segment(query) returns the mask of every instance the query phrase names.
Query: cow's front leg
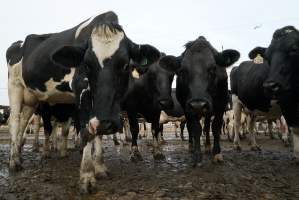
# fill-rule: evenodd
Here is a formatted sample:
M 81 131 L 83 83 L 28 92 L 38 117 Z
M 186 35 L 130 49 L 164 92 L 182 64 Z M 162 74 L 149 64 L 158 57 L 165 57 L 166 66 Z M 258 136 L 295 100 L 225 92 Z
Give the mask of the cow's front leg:
M 131 161 L 135 162 L 140 161 L 144 160 L 143 159 L 138 149 L 137 141 L 138 137 L 139 130 L 139 126 L 137 118 L 132 116 L 129 116 L 130 130 L 131 130 L 132 138 L 131 154 L 130 157 Z
M 232 98 L 233 104 L 234 122 L 233 124 L 234 136 L 233 148 L 236 150 L 241 151 L 240 138 L 240 132 L 241 120 L 241 116 L 242 106 L 237 96 L 235 95 L 233 95 Z
M 95 174 L 95 170 L 94 163 L 92 159 L 92 147 L 94 140 L 91 140 L 90 142 L 89 140 L 83 150 L 83 154 L 81 162 L 80 171 L 80 189 L 82 193 L 89 193 L 93 186 L 94 187 L 96 183 Z
M 98 178 L 107 177 L 108 173 L 107 167 L 105 166 L 104 162 L 103 151 L 102 136 L 96 136 L 95 139 L 95 158 L 94 163 L 95 173 L 95 177 Z
M 158 123 L 154 123 L 156 122 L 152 123 L 152 127 L 153 141 L 153 156 L 155 160 L 164 160 L 165 158 L 164 154 L 163 154 L 160 146 L 159 135 L 162 131 L 161 127 L 159 127 L 159 123 L 157 122 Z M 163 123 L 162 126 L 163 128 Z
M 195 167 L 198 165 L 200 166 L 202 161 L 202 157 L 200 143 L 200 139 L 202 131 L 202 128 L 199 121 L 199 117 L 196 115 L 192 115 L 194 116 L 186 116 L 187 120 L 187 127 L 189 134 L 191 134 L 193 150 L 192 148 L 192 157 L 193 167 Z
M 206 116 L 204 122 L 204 132 L 206 137 L 205 148 L 205 153 L 210 154 L 212 150 L 210 138 L 210 126 L 211 118 L 210 116 Z
M 220 140 L 221 129 L 223 122 L 223 113 L 216 113 L 212 125 L 212 130 L 214 138 L 213 153 L 214 159 L 213 157 L 213 162 L 218 163 L 216 162 L 221 162 L 223 161 L 223 157 L 221 153 Z

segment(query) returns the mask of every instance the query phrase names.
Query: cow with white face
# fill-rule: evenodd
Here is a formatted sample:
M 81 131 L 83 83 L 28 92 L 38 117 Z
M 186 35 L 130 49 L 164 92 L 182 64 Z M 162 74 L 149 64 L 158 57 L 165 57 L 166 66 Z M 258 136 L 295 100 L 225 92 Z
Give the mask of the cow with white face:
M 73 28 L 57 33 L 42 35 L 28 35 L 24 43 L 18 42 L 13 44 L 7 51 L 7 57 L 9 76 L 8 82 L 11 111 L 11 117 L 9 131 L 12 135 L 9 168 L 15 171 L 21 167 L 21 139 L 28 120 L 32 115 L 39 101 L 44 101 L 51 104 L 64 103 L 77 103 L 80 114 L 81 133 L 88 126 L 89 133 L 94 135 L 84 148 L 80 174 L 81 187 L 82 191 L 87 192 L 90 185 L 95 184 L 95 177 L 107 175 L 107 169 L 103 163 L 102 150 L 102 143 L 100 135 L 115 133 L 121 125 L 119 116 L 120 108 L 120 102 L 127 89 L 129 73 L 127 67 L 131 60 L 138 63 L 152 63 L 160 57 L 160 51 L 149 45 L 137 45 L 128 38 L 119 24 L 117 15 L 111 11 L 91 18 Z M 92 156 L 92 146 L 95 141 L 95 156 Z

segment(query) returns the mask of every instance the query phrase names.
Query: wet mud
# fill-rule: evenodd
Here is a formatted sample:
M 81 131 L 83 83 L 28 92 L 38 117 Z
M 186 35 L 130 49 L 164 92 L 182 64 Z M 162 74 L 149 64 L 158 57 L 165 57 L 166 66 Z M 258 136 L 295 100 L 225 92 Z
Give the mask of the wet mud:
M 176 138 L 171 130 L 164 135 L 167 143 L 163 145 L 163 151 L 166 157 L 165 161 L 154 161 L 152 154 L 152 148 L 149 144 L 152 139 L 145 139 L 139 140 L 139 148 L 144 160 L 137 163 L 131 162 L 129 158 L 130 152 L 130 145 L 123 145 L 115 146 L 111 139 L 104 139 L 105 161 L 110 173 L 108 178 L 99 180 L 91 194 L 81 195 L 78 187 L 79 171 L 81 156 L 78 150 L 69 148 L 69 157 L 61 159 L 56 152 L 51 152 L 51 159 L 42 159 L 41 153 L 32 152 L 30 141 L 25 145 L 23 153 L 23 170 L 16 173 L 9 173 L 8 166 L 9 146 L 7 141 L 1 142 L 0 147 L 0 199 L 41 199 L 45 200 L 64 199 L 83 199 L 92 200 L 97 199 L 118 200 L 161 199 L 165 200 L 176 199 L 250 199 L 299 199 L 299 165 L 292 158 L 288 148 L 278 139 L 271 139 L 262 135 L 258 136 L 258 143 L 262 146 L 262 151 L 258 152 L 251 151 L 247 140 L 242 140 L 243 152 L 232 151 L 232 144 L 224 137 L 221 142 L 224 160 L 223 164 L 214 164 L 210 155 L 204 154 L 202 167 L 192 168 L 190 154 L 188 148 L 188 142 L 183 142 Z

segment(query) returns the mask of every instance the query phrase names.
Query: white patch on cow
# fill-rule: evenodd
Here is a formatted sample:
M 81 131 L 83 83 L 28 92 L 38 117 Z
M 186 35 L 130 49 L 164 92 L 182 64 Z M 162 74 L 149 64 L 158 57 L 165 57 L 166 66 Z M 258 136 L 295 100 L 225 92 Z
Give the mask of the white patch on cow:
M 89 129 L 89 133 L 91 133 L 96 134 L 97 132 L 97 128 L 100 124 L 100 123 L 96 116 L 95 116 L 91 119 L 90 119 L 88 127 Z
M 75 72 L 75 68 L 71 68 L 71 69 L 70 73 L 65 75 L 63 79 L 62 79 L 58 82 L 54 81 L 53 78 L 50 78 L 46 83 L 45 81 L 46 91 L 44 92 L 37 89 L 35 90 L 31 90 L 31 92 L 35 94 L 38 99 L 42 101 L 47 101 L 54 104 L 57 103 L 73 103 L 74 101 L 74 94 L 71 92 L 62 92 L 56 89 L 57 85 L 59 85 L 63 82 L 68 82 L 69 84 L 72 80 Z
M 83 29 L 89 25 L 97 15 L 96 15 L 92 17 L 87 20 L 80 25 L 77 29 L 75 35 L 75 39 L 77 39 Z
M 89 142 L 86 145 L 83 150 L 83 154 L 81 162 L 80 171 L 80 175 L 81 189 L 84 191 L 88 191 L 89 184 L 93 185 L 97 182 L 96 181 L 94 174 L 94 166 L 92 156 L 92 146 L 93 141 Z
M 104 60 L 112 57 L 119 47 L 120 43 L 124 37 L 124 32 L 116 30 L 115 31 L 111 31 L 109 27 L 105 25 L 101 25 L 93 29 L 91 36 L 92 45 L 92 49 L 96 56 L 101 67 L 104 68 L 104 63 L 103 65 Z
M 96 177 L 106 176 L 107 169 L 104 163 L 103 152 L 103 146 L 101 136 L 96 136 L 95 141 L 95 158 L 94 162 L 95 174 Z
M 297 127 L 291 127 L 291 129 L 290 127 L 293 138 L 293 151 L 294 155 L 298 160 L 299 158 L 299 128 Z
M 290 33 L 294 31 L 295 30 L 290 29 L 286 29 L 285 32 L 286 33 Z
M 88 83 L 88 87 L 82 90 L 81 95 L 80 93 L 79 107 L 81 106 L 82 97 L 84 93 L 90 90 L 90 87 Z M 85 79 L 83 80 L 88 82 L 88 78 L 83 78 Z

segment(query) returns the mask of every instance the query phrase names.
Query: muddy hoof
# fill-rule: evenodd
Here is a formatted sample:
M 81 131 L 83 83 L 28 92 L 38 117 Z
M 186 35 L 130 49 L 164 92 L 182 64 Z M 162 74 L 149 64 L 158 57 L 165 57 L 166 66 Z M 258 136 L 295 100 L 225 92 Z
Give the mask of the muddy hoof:
M 93 188 L 95 187 L 96 181 L 96 180 L 93 173 L 86 173 L 82 175 L 80 179 L 80 193 L 82 194 L 86 194 L 91 193 Z
M 164 154 L 161 152 L 156 152 L 153 154 L 154 160 L 165 160 L 166 159 Z
M 10 172 L 17 172 L 22 170 L 23 168 L 20 161 L 11 161 L 10 160 L 9 167 Z
M 114 145 L 117 146 L 121 144 L 117 141 L 119 140 L 114 140 Z
M 51 157 L 50 155 L 50 151 L 43 151 L 42 156 L 43 159 L 47 159 Z
M 212 150 L 210 145 L 206 146 L 205 147 L 205 154 L 211 154 Z
M 261 151 L 261 148 L 257 145 L 253 146 L 251 148 L 252 151 Z
M 98 179 L 106 179 L 109 175 L 109 173 L 106 167 L 105 166 L 103 167 L 99 169 L 100 168 L 95 168 L 95 178 Z
M 132 142 L 132 138 L 126 137 L 125 140 L 127 142 Z M 139 139 L 141 139 L 140 137 Z
M 240 145 L 235 145 L 234 144 L 233 149 L 240 152 L 241 150 L 242 152 L 242 149 Z
M 143 161 L 143 159 L 137 147 L 133 146 L 135 147 L 132 147 L 132 151 L 130 156 L 130 160 L 133 162 Z
M 32 146 L 32 152 L 39 152 L 39 145 L 36 145 L 36 144 Z
M 202 157 L 200 152 L 194 152 L 192 155 L 192 164 L 193 162 L 192 166 L 194 167 L 198 167 L 202 166 Z
M 223 163 L 224 159 L 223 160 L 223 155 L 220 153 L 215 155 L 214 154 L 213 163 Z
M 162 140 L 158 143 L 160 143 L 160 145 L 164 145 L 168 143 L 164 140 Z

